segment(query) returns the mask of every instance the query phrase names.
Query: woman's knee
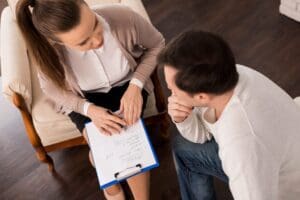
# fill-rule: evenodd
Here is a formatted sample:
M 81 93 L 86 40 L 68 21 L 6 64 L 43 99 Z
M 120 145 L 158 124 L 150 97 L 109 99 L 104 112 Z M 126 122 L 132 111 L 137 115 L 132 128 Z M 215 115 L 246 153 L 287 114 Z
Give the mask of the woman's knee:
M 89 157 L 90 163 L 91 163 L 93 167 L 95 167 L 94 160 L 92 154 L 91 150 L 90 152 L 89 150 Z
M 113 185 L 109 187 L 108 186 L 105 190 L 104 188 L 104 192 L 105 192 L 109 195 L 114 195 L 119 193 L 122 189 L 120 184 L 116 184 L 114 185 Z

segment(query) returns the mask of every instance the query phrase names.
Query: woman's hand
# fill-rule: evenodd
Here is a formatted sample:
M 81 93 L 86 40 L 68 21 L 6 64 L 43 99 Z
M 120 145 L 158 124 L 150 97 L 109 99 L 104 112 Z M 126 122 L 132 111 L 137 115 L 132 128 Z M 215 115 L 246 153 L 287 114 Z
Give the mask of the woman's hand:
M 141 115 L 143 102 L 142 91 L 138 86 L 133 84 L 129 84 L 129 85 L 125 93 L 124 93 L 120 103 L 120 113 L 123 113 L 124 118 L 127 124 L 130 125 L 134 124 L 140 117 Z
M 114 115 L 107 109 L 91 104 L 88 109 L 88 110 L 87 114 L 92 121 L 99 130 L 105 134 L 110 135 L 118 133 L 122 132 L 121 131 L 123 126 L 126 126 L 126 122 L 122 119 L 115 115 Z
M 174 95 L 173 95 L 168 98 L 168 112 L 170 116 L 174 122 L 179 123 L 183 122 L 191 113 L 193 109 L 193 107 L 184 102 L 179 99 Z

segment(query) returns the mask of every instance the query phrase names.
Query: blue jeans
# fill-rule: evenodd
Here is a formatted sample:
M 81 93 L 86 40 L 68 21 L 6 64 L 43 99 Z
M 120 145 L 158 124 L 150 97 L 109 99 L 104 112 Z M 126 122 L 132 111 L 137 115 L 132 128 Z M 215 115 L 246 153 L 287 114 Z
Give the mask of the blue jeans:
M 221 165 L 221 161 L 218 155 L 218 146 L 214 139 L 203 144 L 199 144 L 190 142 L 183 138 L 181 135 L 177 134 L 173 139 L 172 147 L 173 149 L 173 154 L 177 175 L 178 176 L 180 189 L 182 200 L 212 200 L 216 199 L 213 183 L 213 177 L 216 177 L 220 179 L 225 182 L 228 182 L 228 178 L 225 174 L 223 170 Z

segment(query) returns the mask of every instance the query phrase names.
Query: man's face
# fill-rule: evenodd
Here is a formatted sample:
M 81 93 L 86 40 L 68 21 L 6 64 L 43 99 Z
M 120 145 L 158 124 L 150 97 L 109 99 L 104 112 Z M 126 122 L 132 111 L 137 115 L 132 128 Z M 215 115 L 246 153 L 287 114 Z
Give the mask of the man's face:
M 177 70 L 170 66 L 166 65 L 165 67 L 164 65 L 164 70 L 166 82 L 168 87 L 171 91 L 172 95 L 176 96 L 177 98 L 186 103 L 192 107 L 194 106 L 198 106 L 199 103 L 195 97 L 190 95 L 186 92 L 178 88 L 175 83 L 175 77 L 177 73 Z

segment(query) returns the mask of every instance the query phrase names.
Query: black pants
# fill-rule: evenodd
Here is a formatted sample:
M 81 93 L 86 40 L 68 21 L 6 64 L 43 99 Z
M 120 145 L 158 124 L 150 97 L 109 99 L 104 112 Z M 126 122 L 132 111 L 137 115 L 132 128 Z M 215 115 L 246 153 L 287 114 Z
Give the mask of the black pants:
M 119 110 L 120 105 L 120 101 L 123 95 L 127 89 L 128 88 L 129 82 L 122 86 L 113 88 L 107 93 L 99 93 L 101 92 L 95 93 L 83 92 L 86 99 L 90 102 L 98 106 L 99 106 L 103 107 L 112 111 L 115 111 Z M 83 130 L 85 126 L 85 124 L 91 121 L 91 119 L 85 116 L 75 112 L 70 112 L 69 116 L 72 121 L 76 126 L 78 130 L 82 133 Z M 145 108 L 147 100 L 148 94 L 144 89 L 142 92 L 143 100 L 143 102 L 142 115 Z

